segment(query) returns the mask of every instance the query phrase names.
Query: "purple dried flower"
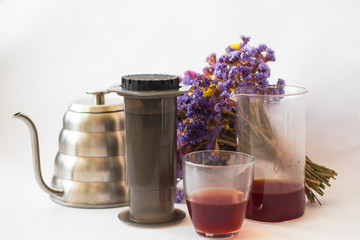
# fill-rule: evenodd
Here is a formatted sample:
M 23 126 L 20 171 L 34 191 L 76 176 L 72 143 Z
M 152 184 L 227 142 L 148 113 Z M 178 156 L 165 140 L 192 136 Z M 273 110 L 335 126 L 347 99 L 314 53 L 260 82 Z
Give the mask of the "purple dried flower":
M 250 86 L 254 84 L 251 82 L 253 79 L 254 78 L 250 75 L 249 75 L 243 79 L 246 81 L 246 86 Z
M 265 78 L 266 80 L 266 76 L 264 76 L 264 74 L 260 72 L 256 72 L 254 75 L 255 82 L 258 84 L 262 83 Z
M 183 77 L 182 82 L 183 84 L 188 85 L 197 85 L 199 84 L 197 78 L 193 78 L 192 76 L 188 75 L 187 75 Z
M 223 63 L 227 63 L 229 60 L 229 55 L 227 54 L 223 54 L 225 55 L 220 56 L 218 60 L 218 62 Z
M 272 93 L 270 94 L 275 95 L 279 95 L 280 93 L 279 89 L 275 88 L 273 88 L 272 91 Z
M 248 94 L 255 94 L 255 90 L 251 88 L 247 88 L 249 89 L 245 89 L 245 93 Z
M 205 60 L 208 64 L 203 70 L 203 75 L 192 71 L 185 72 L 184 76 L 181 80 L 183 84 L 192 85 L 192 90 L 184 95 L 178 97 L 177 108 L 177 138 L 178 156 L 181 157 L 185 154 L 196 150 L 215 149 L 236 150 L 234 146 L 221 143 L 220 139 L 228 139 L 235 138 L 233 134 L 235 126 L 235 121 L 234 117 L 235 109 L 235 103 L 229 99 L 229 95 L 232 90 L 238 87 L 251 86 L 263 86 L 265 87 L 269 85 L 270 69 L 267 63 L 269 61 L 275 61 L 275 55 L 273 50 L 269 48 L 264 44 L 260 44 L 257 48 L 248 45 L 249 37 L 241 36 L 242 42 L 226 47 L 226 53 L 218 57 L 213 53 Z M 284 90 L 282 86 L 286 83 L 283 79 L 278 79 L 276 89 L 270 92 L 282 94 Z M 176 189 L 175 194 L 175 201 L 179 202 L 185 197 L 180 189 Z M 181 169 L 177 169 L 177 176 L 181 177 Z M 261 93 L 252 91 L 247 93 Z M 181 164 L 177 166 L 180 168 Z
M 181 132 L 183 132 L 185 128 L 185 123 L 180 121 L 178 121 L 177 124 L 177 129 Z
M 227 98 L 225 100 L 225 106 L 224 104 L 223 108 L 229 111 L 232 109 L 232 106 L 230 106 L 230 100 L 231 99 Z
M 206 143 L 205 149 L 207 150 L 211 150 L 214 149 L 215 145 L 215 142 L 211 141 L 211 142 Z
M 231 53 L 229 52 L 233 51 L 230 45 L 226 47 L 225 50 L 227 53 Z
M 260 44 L 258 47 L 258 51 L 261 52 L 266 50 L 267 48 L 268 47 L 264 44 Z
M 211 83 L 209 78 L 205 77 L 202 79 L 203 86 L 204 88 L 208 88 L 209 87 Z
M 246 44 L 250 41 L 250 37 L 247 37 L 242 35 L 241 38 L 244 44 Z
M 266 63 L 262 60 L 259 61 L 259 65 L 258 67 L 259 71 L 260 71 L 269 75 L 270 75 L 270 69 Z
M 255 55 L 257 54 L 257 49 L 253 47 L 247 46 L 243 48 L 244 54 L 244 56 L 245 54 L 247 58 L 251 58 L 256 56 Z
M 214 71 L 214 66 L 208 66 L 204 68 L 203 69 L 203 73 L 205 76 L 209 76 L 213 75 Z
M 219 156 L 217 155 L 209 155 L 211 154 L 207 155 L 207 158 L 210 162 L 215 163 L 218 161 L 219 161 Z
M 233 62 L 239 60 L 241 56 L 241 52 L 237 50 L 231 52 L 230 51 L 228 60 L 231 62 Z
M 227 91 L 224 91 L 220 96 L 222 97 L 220 98 L 227 99 L 228 99 L 230 95 Z
M 276 59 L 275 58 L 274 51 L 272 49 L 268 48 L 266 50 L 266 58 L 270 61 L 275 61 Z
M 215 65 L 216 63 L 216 55 L 217 54 L 213 53 L 208 57 L 206 58 L 206 62 L 207 62 L 211 65 Z
M 214 110 L 216 111 L 214 112 L 221 112 L 221 105 L 222 104 L 219 103 L 215 104 Z
M 235 75 L 239 74 L 240 70 L 241 69 L 236 66 L 232 66 L 230 69 L 229 73 L 229 77 L 230 79 L 234 79 Z
M 239 68 L 239 72 L 240 71 L 243 78 L 247 78 L 245 77 L 249 76 L 250 72 L 251 71 L 249 67 L 245 66 L 240 66 Z
M 279 78 L 278 77 L 277 85 L 285 85 L 285 81 L 283 79 Z
M 215 66 L 215 70 L 214 73 L 215 78 L 219 78 L 226 79 L 227 73 L 227 66 L 226 64 L 222 62 L 218 62 Z
M 245 87 L 246 85 L 246 83 L 244 82 L 238 82 L 237 87 Z
M 182 170 L 181 163 L 178 162 L 177 165 L 177 176 L 176 174 L 177 178 L 183 178 L 183 174 Z
M 176 203 L 181 203 L 183 199 L 184 200 L 185 199 L 185 195 L 183 191 L 178 188 L 175 188 L 175 191 L 174 196 L 175 194 L 174 201 Z

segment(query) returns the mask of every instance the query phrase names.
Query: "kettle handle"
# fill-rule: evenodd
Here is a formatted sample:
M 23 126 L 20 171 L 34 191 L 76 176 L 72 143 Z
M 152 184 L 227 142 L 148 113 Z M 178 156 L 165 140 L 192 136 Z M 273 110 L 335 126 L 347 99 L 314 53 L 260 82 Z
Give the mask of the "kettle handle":
M 34 171 L 36 180 L 41 189 L 47 193 L 53 196 L 62 196 L 65 192 L 61 189 L 55 189 L 48 186 L 44 181 L 42 177 L 41 170 L 40 160 L 39 147 L 38 137 L 37 130 L 34 123 L 32 121 L 29 117 L 19 112 L 13 115 L 13 117 L 21 120 L 25 122 L 27 125 L 30 131 L 32 144 L 33 162 Z

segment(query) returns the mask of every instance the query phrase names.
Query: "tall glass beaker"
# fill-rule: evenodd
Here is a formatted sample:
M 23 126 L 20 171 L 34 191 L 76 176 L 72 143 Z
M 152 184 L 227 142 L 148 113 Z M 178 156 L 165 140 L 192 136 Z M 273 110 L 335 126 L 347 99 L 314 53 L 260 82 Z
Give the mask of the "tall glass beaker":
M 255 157 L 255 164 L 254 181 L 252 191 L 247 210 L 246 218 L 260 221 L 273 222 L 284 221 L 296 218 L 303 215 L 305 207 L 304 180 L 305 154 L 305 97 L 307 90 L 303 88 L 292 86 L 275 85 L 273 86 L 254 86 L 242 87 L 234 90 L 231 95 L 231 99 L 236 101 L 236 115 L 237 151 L 244 152 Z

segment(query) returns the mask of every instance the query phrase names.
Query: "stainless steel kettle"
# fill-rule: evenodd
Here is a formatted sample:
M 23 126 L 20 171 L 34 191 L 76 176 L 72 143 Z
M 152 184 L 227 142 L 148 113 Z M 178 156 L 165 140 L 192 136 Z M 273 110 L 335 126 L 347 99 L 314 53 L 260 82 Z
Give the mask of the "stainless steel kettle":
M 94 98 L 81 99 L 72 103 L 65 114 L 63 120 L 63 128 L 59 137 L 59 150 L 56 156 L 55 163 L 55 172 L 52 181 L 51 187 L 44 182 L 41 172 L 39 150 L 38 137 L 36 127 L 29 117 L 21 113 L 14 114 L 13 117 L 23 120 L 29 127 L 32 139 L 34 170 L 36 179 L 41 188 L 50 195 L 52 200 L 60 204 L 73 207 L 88 208 L 103 208 L 123 206 L 128 204 L 129 198 L 128 188 L 125 183 L 124 138 L 124 119 L 123 104 L 119 102 L 109 101 L 105 102 L 105 95 L 108 91 L 87 91 L 88 94 L 93 94 Z

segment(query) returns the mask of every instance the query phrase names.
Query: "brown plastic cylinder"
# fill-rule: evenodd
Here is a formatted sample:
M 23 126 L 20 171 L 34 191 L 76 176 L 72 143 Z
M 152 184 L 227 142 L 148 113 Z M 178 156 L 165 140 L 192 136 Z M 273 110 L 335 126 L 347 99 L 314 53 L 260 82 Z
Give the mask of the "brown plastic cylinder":
M 176 96 L 167 98 L 157 98 L 149 99 L 129 98 L 125 97 L 125 128 L 126 150 L 126 183 L 130 190 L 130 216 L 132 220 L 147 223 L 153 223 L 169 221 L 173 216 L 174 207 L 173 196 L 173 189 L 176 183 Z

